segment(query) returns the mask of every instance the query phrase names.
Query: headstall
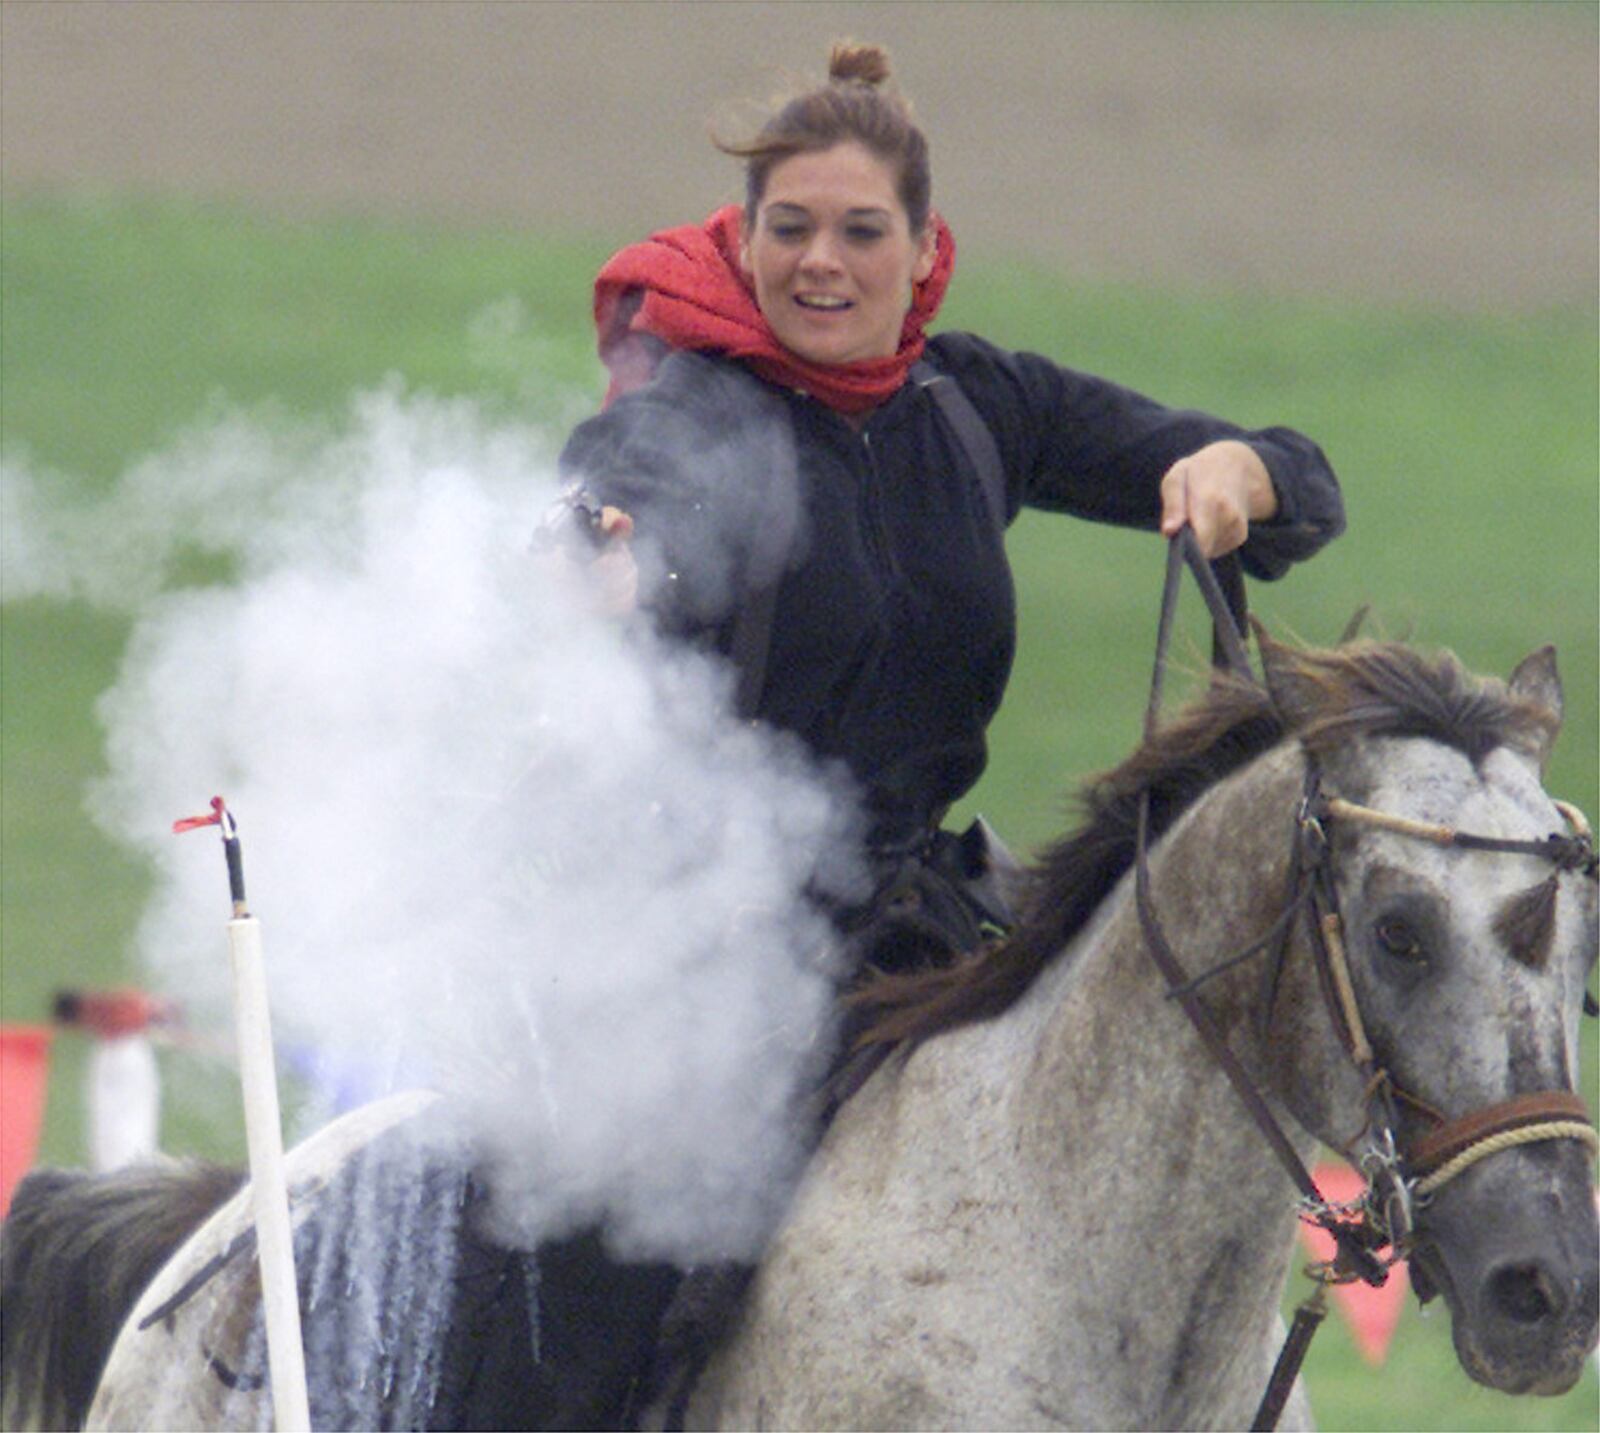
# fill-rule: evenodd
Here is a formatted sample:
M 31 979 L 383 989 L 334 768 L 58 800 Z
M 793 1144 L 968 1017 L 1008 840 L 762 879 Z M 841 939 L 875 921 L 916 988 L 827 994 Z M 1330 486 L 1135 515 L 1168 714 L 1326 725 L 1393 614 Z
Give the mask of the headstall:
M 1581 1096 L 1567 1089 L 1524 1093 L 1451 1120 L 1402 1088 L 1378 1065 L 1363 1025 L 1349 972 L 1331 868 L 1326 824 L 1363 825 L 1447 847 L 1533 856 L 1550 861 L 1558 869 L 1595 879 L 1600 869 L 1589 825 L 1574 805 L 1556 803 L 1570 830 L 1533 841 L 1482 836 L 1401 817 L 1321 793 L 1313 762 L 1298 817 L 1297 862 L 1310 865 L 1308 922 L 1319 976 L 1342 1043 L 1367 1082 L 1369 1151 L 1362 1159 L 1375 1203 L 1375 1223 L 1400 1253 L 1414 1227 L 1414 1207 L 1478 1161 L 1505 1148 L 1549 1139 L 1575 1138 L 1600 1153 L 1600 1142 Z M 1396 1150 L 1396 1103 L 1416 1109 L 1434 1126 L 1403 1150 Z

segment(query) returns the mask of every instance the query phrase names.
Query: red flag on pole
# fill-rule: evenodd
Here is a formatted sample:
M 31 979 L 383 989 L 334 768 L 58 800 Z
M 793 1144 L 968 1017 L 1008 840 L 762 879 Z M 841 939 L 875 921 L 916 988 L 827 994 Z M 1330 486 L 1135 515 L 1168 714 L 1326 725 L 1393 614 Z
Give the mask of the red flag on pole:
M 48 1026 L 0 1025 L 0 1218 L 8 1211 L 12 1191 L 34 1162 L 43 1117 L 48 1071 L 48 1053 L 53 1030 Z
M 1349 1326 L 1360 1354 L 1373 1366 L 1384 1364 L 1409 1286 L 1408 1271 L 1403 1260 L 1392 1265 L 1387 1281 L 1381 1288 L 1359 1282 L 1331 1286 L 1334 1302 Z M 1313 1170 L 1313 1179 L 1324 1198 L 1334 1203 L 1345 1203 L 1359 1198 L 1365 1187 L 1361 1174 L 1344 1164 L 1322 1163 Z M 1332 1260 L 1335 1252 L 1334 1239 L 1322 1228 L 1302 1222 L 1300 1228 L 1302 1239 L 1313 1259 L 1320 1261 Z

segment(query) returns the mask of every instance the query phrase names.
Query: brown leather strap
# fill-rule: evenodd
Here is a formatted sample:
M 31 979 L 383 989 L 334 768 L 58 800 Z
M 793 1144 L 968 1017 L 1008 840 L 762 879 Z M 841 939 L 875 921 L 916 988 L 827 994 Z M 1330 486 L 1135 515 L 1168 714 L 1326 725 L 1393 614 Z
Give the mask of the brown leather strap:
M 1592 1123 L 1583 1098 L 1575 1092 L 1550 1090 L 1520 1095 L 1498 1104 L 1473 1111 L 1420 1138 L 1408 1152 L 1408 1167 L 1414 1176 L 1424 1174 L 1444 1164 L 1469 1148 L 1502 1133 L 1529 1125 L 1551 1121 L 1576 1121 Z
M 1175 999 L 1302 1196 L 1318 1206 L 1323 1203 L 1320 1191 L 1268 1104 L 1196 993 L 1197 982 L 1192 980 L 1165 935 L 1154 907 L 1148 858 L 1150 811 L 1150 791 L 1142 792 L 1137 817 L 1134 864 L 1136 909 L 1150 956 L 1162 978 L 1169 997 Z M 1169 643 L 1184 564 L 1187 560 L 1202 589 L 1220 639 L 1232 625 L 1226 602 L 1199 550 L 1191 530 L 1186 525 L 1170 543 L 1160 611 L 1153 678 L 1145 716 L 1145 737 L 1153 736 L 1157 726 Z M 1230 659 L 1241 676 L 1253 680 L 1237 631 L 1231 632 Z M 1339 1237 L 1330 1223 L 1329 1232 Z
M 1148 950 L 1172 998 L 1176 999 L 1207 1049 L 1302 1196 L 1316 1204 L 1323 1203 L 1320 1190 L 1254 1082 L 1196 994 L 1195 987 L 1164 934 L 1154 908 L 1147 857 L 1149 792 L 1142 793 L 1138 814 L 1135 874 L 1135 904 Z
M 1177 1000 L 1196 1032 L 1312 1212 L 1308 1216 L 1336 1241 L 1340 1258 L 1364 1280 L 1378 1286 L 1386 1280 L 1386 1270 L 1365 1246 L 1359 1228 L 1341 1220 L 1323 1199 L 1315 1181 L 1254 1082 L 1197 996 L 1199 981 L 1191 979 L 1165 935 L 1153 905 L 1148 857 L 1151 793 L 1146 788 L 1139 802 L 1135 849 L 1135 904 L 1148 950 L 1171 998 Z M 1187 525 L 1169 545 L 1151 690 L 1145 717 L 1146 737 L 1155 733 L 1182 565 L 1187 561 L 1211 610 L 1215 635 L 1214 657 L 1248 682 L 1254 679 L 1233 613 L 1211 567 L 1203 558 Z M 1321 1317 L 1320 1301 L 1308 1301 L 1298 1312 L 1254 1419 L 1251 1430 L 1274 1429 Z M 1302 908 L 1299 857 L 1294 863 L 1289 917 L 1249 948 L 1252 952 L 1265 946 L 1280 934 L 1286 946 L 1293 915 Z
M 1312 1295 L 1297 1307 L 1294 1319 L 1250 1428 L 1252 1433 L 1270 1433 L 1275 1429 L 1298 1376 L 1313 1337 L 1326 1315 L 1325 1286 L 1318 1282 Z

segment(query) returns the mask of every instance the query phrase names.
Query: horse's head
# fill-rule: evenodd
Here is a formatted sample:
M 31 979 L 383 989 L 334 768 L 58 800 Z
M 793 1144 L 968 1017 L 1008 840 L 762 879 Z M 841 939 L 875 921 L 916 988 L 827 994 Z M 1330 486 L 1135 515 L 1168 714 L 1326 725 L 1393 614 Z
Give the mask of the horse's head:
M 1507 685 L 1466 678 L 1449 660 L 1430 665 L 1401 647 L 1366 645 L 1309 661 L 1264 647 L 1276 699 L 1320 774 L 1331 889 L 1359 1016 L 1377 1068 L 1389 1075 L 1400 1162 L 1418 1189 L 1410 1264 L 1421 1296 L 1442 1292 L 1452 1311 L 1456 1352 L 1473 1379 L 1509 1392 L 1560 1393 L 1574 1384 L 1596 1339 L 1600 1284 L 1592 1149 L 1577 1099 L 1579 1017 L 1600 938 L 1593 854 L 1569 834 L 1577 814 L 1560 809 L 1544 791 L 1540 774 L 1560 722 L 1561 694 L 1552 650 L 1525 660 Z M 1299 1117 L 1322 1138 L 1360 1158 L 1371 1138 L 1367 1099 L 1351 1062 L 1332 1080 L 1295 1079 L 1283 1040 L 1326 1043 L 1335 1020 L 1308 970 L 1310 958 L 1285 974 L 1275 1056 Z M 1440 828 L 1513 845 L 1564 834 L 1546 853 L 1442 844 Z

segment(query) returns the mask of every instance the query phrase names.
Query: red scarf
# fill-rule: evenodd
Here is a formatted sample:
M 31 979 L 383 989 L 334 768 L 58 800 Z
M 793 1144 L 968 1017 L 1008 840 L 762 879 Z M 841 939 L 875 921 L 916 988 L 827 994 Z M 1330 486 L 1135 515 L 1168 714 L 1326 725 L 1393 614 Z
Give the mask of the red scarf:
M 720 351 L 743 361 L 762 378 L 804 390 L 834 410 L 853 415 L 870 409 L 893 396 L 924 349 L 924 328 L 938 310 L 954 269 L 954 241 L 946 223 L 935 214 L 936 258 L 930 277 L 916 284 L 895 355 L 835 365 L 808 362 L 781 345 L 762 314 L 738 264 L 741 208 L 732 204 L 717 211 L 704 223 L 661 231 L 619 252 L 603 266 L 596 280 L 594 307 L 601 357 L 612 374 L 605 404 L 650 380 L 660 356 L 658 341 L 671 348 Z

